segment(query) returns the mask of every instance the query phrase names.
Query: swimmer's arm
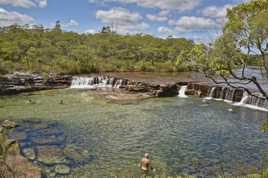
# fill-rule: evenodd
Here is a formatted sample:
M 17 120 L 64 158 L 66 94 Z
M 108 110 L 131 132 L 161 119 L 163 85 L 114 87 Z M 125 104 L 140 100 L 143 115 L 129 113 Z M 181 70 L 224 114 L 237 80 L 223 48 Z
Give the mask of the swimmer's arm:
M 140 161 L 138 165 L 139 168 L 143 167 L 142 166 L 142 161 Z

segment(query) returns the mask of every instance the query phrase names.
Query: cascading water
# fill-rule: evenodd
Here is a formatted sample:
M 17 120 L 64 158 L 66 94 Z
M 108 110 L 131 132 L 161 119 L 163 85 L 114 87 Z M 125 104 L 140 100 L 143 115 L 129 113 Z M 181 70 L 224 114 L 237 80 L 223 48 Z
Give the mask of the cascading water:
M 251 96 L 246 92 L 244 92 L 242 100 L 238 103 L 235 103 L 232 105 L 236 106 L 240 106 L 249 108 L 257 110 L 266 111 L 268 111 L 268 100 L 267 100 L 264 98 L 255 96 Z
M 70 88 L 75 89 L 86 89 L 95 90 L 98 88 L 119 88 L 123 86 L 127 85 L 127 81 L 123 79 L 116 79 L 112 77 L 103 76 L 100 76 L 96 77 L 73 77 L 72 83 Z
M 96 89 L 96 86 L 94 85 L 95 81 L 95 78 L 91 77 L 90 78 L 88 77 L 74 77 L 71 84 L 71 88 L 76 89 Z
M 228 89 L 227 87 L 224 87 L 221 92 L 220 99 L 223 100 L 225 99 L 226 95 L 226 93 Z
M 225 93 L 225 97 L 224 101 L 230 103 L 234 102 L 233 101 L 234 96 L 235 92 L 235 90 L 230 88 L 229 87 Z
M 179 91 L 179 95 L 177 95 L 181 98 L 186 98 L 189 96 L 186 95 L 187 87 L 189 86 L 181 86 L 180 90 Z
M 239 102 L 239 105 L 243 105 L 246 104 L 249 98 L 249 95 L 245 92 L 244 92 L 242 100 Z
M 204 99 L 208 100 L 212 100 L 213 98 L 214 92 L 216 89 L 216 87 L 212 87 L 209 93 L 209 96 Z

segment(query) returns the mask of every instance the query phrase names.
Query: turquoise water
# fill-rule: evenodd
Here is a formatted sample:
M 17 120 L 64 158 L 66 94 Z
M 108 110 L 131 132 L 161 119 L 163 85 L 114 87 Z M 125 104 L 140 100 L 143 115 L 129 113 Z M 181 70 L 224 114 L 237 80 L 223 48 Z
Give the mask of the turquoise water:
M 49 137 L 40 128 L 36 129 L 35 124 L 48 123 L 44 129 L 53 128 L 60 132 L 54 133 L 65 139 L 59 139 L 61 143 L 51 143 L 61 148 L 71 145 L 83 152 L 83 159 L 63 163 L 71 167 L 70 175 L 92 177 L 101 177 L 114 175 L 121 176 L 132 176 L 137 177 L 141 174 L 137 166 L 140 159 L 145 152 L 149 152 L 155 169 L 154 175 L 186 175 L 213 176 L 223 173 L 236 175 L 240 169 L 244 173 L 259 167 L 265 156 L 264 152 L 268 146 L 268 135 L 260 131 L 261 126 L 267 119 L 268 113 L 233 106 L 220 102 L 209 101 L 204 102 L 198 98 L 188 98 L 184 99 L 178 98 L 149 99 L 144 101 L 113 102 L 84 91 L 67 90 L 40 91 L 38 92 L 16 96 L 0 97 L 0 120 L 8 119 L 16 121 L 22 125 L 15 132 L 28 132 L 28 139 L 21 141 L 23 147 L 37 147 L 32 140 L 38 137 L 44 138 Z M 34 162 L 50 170 L 51 166 L 41 164 Z M 63 104 L 59 103 L 62 99 Z

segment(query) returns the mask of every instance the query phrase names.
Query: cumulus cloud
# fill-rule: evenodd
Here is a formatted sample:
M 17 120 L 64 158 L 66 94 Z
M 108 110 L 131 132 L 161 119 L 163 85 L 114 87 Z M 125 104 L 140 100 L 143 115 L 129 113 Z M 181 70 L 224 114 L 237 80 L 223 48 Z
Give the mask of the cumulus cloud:
M 208 17 L 215 18 L 217 23 L 222 26 L 224 26 L 224 25 L 227 21 L 226 17 L 227 13 L 227 10 L 232 8 L 234 6 L 230 4 L 228 4 L 222 7 L 212 6 L 206 7 L 206 8 L 202 10 L 201 14 L 206 17 Z
M 176 31 L 196 31 L 213 29 L 217 29 L 219 28 L 219 24 L 217 22 L 212 19 L 208 18 L 191 16 L 184 16 L 177 20 L 169 20 L 168 24 L 176 26 L 175 27 Z
M 168 21 L 168 17 L 169 11 L 165 10 L 161 11 L 157 14 L 147 14 L 146 16 L 149 20 L 153 21 L 164 22 Z
M 127 33 L 131 34 L 136 33 L 140 33 L 144 31 L 149 28 L 149 25 L 143 21 L 143 18 L 139 13 L 135 12 L 131 12 L 127 9 L 123 8 L 113 8 L 111 9 L 106 11 L 104 10 L 98 10 L 96 14 L 96 18 L 100 20 L 104 24 L 112 26 L 116 32 L 123 34 L 127 34 Z
M 34 18 L 30 17 L 30 16 L 13 11 L 8 11 L 2 8 L 0 8 L 0 26 L 9 26 L 15 24 L 22 25 L 27 24 L 31 24 L 35 21 Z
M 88 1 L 92 3 L 103 2 L 113 2 L 130 3 L 134 3 L 140 6 L 148 8 L 158 8 L 164 10 L 178 10 L 180 11 L 191 10 L 198 6 L 200 4 L 200 0 L 90 0 Z
M 160 27 L 156 30 L 160 33 L 170 33 L 168 34 L 173 33 L 174 33 L 174 30 L 173 30 L 168 27 L 162 26 Z
M 77 20 L 69 19 L 71 20 L 66 21 L 61 24 L 62 27 L 65 28 L 76 27 L 80 25 L 79 22 L 75 21 Z
M 47 6 L 47 0 L 0 0 L 0 5 L 11 5 L 17 7 L 29 8 L 34 7 L 39 7 L 43 8 Z
M 229 9 L 233 7 L 232 5 L 228 4 L 222 7 L 212 6 L 206 7 L 206 8 L 202 10 L 202 15 L 206 17 L 209 17 L 222 18 L 226 17 L 227 13 L 227 9 Z
M 47 4 L 47 0 L 35 0 L 35 1 L 40 8 L 43 8 L 47 7 L 48 3 Z

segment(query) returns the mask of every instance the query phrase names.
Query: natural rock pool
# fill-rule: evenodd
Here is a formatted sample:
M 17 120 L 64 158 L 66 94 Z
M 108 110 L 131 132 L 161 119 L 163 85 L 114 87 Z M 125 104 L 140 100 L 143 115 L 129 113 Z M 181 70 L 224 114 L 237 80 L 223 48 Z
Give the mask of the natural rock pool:
M 210 177 L 223 173 L 232 175 L 250 172 L 260 167 L 265 159 L 265 152 L 268 147 L 268 135 L 261 131 L 262 124 L 267 121 L 268 113 L 232 106 L 222 102 L 204 101 L 198 98 L 161 98 L 138 101 L 110 101 L 86 91 L 65 90 L 44 91 L 14 96 L 0 97 L 0 120 L 8 119 L 16 121 L 20 126 L 9 135 L 13 138 L 18 139 L 22 147 L 22 153 L 36 164 L 44 168 L 48 177 L 71 175 L 78 177 L 101 177 L 117 175 L 117 176 L 138 177 L 140 173 L 138 163 L 145 152 L 149 152 L 155 169 L 154 175 L 196 175 Z

